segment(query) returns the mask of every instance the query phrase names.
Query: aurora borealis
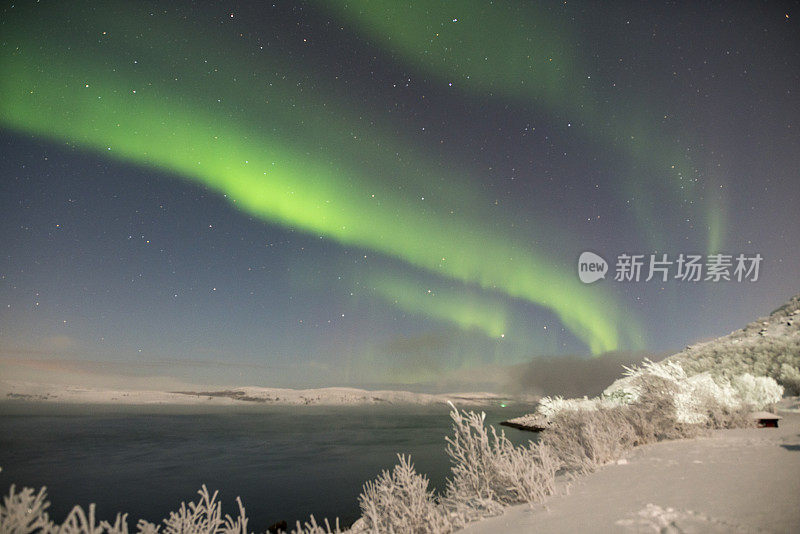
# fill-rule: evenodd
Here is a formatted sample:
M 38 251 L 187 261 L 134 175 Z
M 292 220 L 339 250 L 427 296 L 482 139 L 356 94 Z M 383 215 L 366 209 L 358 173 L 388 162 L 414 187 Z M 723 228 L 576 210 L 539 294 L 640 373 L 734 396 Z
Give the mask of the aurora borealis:
M 434 382 L 450 371 L 484 365 L 510 365 L 536 356 L 633 350 L 665 351 L 732 325 L 754 312 L 731 304 L 748 301 L 763 308 L 796 290 L 798 253 L 786 246 L 787 233 L 797 229 L 797 135 L 798 48 L 789 11 L 776 6 L 742 13 L 705 5 L 704 14 L 749 27 L 756 19 L 766 30 L 743 37 L 720 22 L 706 38 L 694 34 L 703 17 L 674 8 L 603 7 L 608 26 L 595 25 L 597 7 L 548 3 L 365 2 L 260 4 L 18 3 L 3 8 L 0 85 L 6 254 L 0 268 L 4 351 L 129 363 L 179 361 L 189 367 L 219 361 L 262 369 L 260 379 L 297 383 Z M 610 256 L 623 252 L 760 252 L 766 259 L 764 279 L 754 286 L 581 284 L 573 263 L 583 249 Z

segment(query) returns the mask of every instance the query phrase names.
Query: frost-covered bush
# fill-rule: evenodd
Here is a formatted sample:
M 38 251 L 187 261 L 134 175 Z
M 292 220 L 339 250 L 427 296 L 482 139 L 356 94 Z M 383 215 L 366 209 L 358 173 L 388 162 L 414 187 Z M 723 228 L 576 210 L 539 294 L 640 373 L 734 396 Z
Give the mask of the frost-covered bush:
M 676 422 L 684 424 L 709 424 L 709 413 L 736 412 L 745 409 L 761 409 L 768 405 L 779 401 L 784 390 L 770 377 L 754 377 L 747 373 L 729 379 L 722 375 L 712 375 L 709 371 L 689 376 L 678 362 L 669 360 L 660 362 L 646 360 L 641 367 L 626 368 L 626 376 L 613 384 L 603 392 L 603 399 L 615 399 L 628 404 L 634 404 L 638 402 L 643 387 L 649 384 L 661 383 L 661 389 L 668 384 L 673 396 Z
M 558 458 L 560 464 L 569 471 L 578 472 L 591 472 L 598 466 L 617 459 L 635 444 L 636 433 L 623 414 L 625 407 L 615 408 L 600 408 L 592 410 L 561 410 L 553 420 L 551 425 L 543 435 L 541 443 L 552 451 Z
M 9 494 L 3 498 L 3 503 L 0 507 L 0 533 L 25 534 L 35 532 L 49 532 L 53 527 L 46 511 L 50 504 L 46 499 L 46 488 L 41 488 L 37 493 L 31 488 L 24 488 L 16 493 L 15 486 L 11 485 Z
M 632 447 L 661 440 L 695 436 L 699 430 L 697 426 L 678 421 L 676 394 L 678 390 L 678 382 L 671 378 L 676 375 L 672 372 L 638 375 L 628 383 L 629 392 L 614 399 L 604 399 L 596 404 L 595 409 L 575 410 L 561 410 L 552 420 L 551 424 L 543 434 L 542 443 L 550 447 L 567 471 L 580 472 L 592 471 L 598 466 L 617 459 Z M 636 401 L 630 401 L 635 396 Z
M 736 393 L 724 379 L 714 380 L 708 373 L 704 373 L 676 382 L 675 402 L 676 412 L 676 420 L 681 423 L 694 424 L 703 424 L 707 422 L 709 409 L 720 406 L 731 408 L 740 406 L 740 401 L 736 397 Z
M 12 484 L 8 495 L 4 497 L 2 506 L 0 506 L 0 533 L 7 534 L 26 534 L 30 533 L 55 534 L 128 534 L 127 515 L 117 514 L 113 524 L 106 521 L 97 522 L 95 515 L 95 504 L 90 504 L 88 514 L 79 506 L 74 507 L 67 517 L 63 524 L 59 526 L 50 520 L 46 511 L 50 504 L 46 499 L 46 488 L 42 487 L 37 493 L 31 488 L 23 488 L 18 494 Z M 140 528 L 139 532 L 157 532 Z
M 301 524 L 298 520 L 296 524 L 296 528 L 291 531 L 291 534 L 341 534 L 346 531 L 340 529 L 338 517 L 333 528 L 327 518 L 324 521 L 322 525 L 318 523 L 313 515 L 311 515 L 309 520 Z
M 117 514 L 114 523 L 110 523 L 106 521 L 97 522 L 95 510 L 96 507 L 94 503 L 89 505 L 88 513 L 79 506 L 75 506 L 64 522 L 60 527 L 53 527 L 52 533 L 58 532 L 60 534 L 100 534 L 104 533 L 115 534 L 128 534 L 127 514 Z M 145 528 L 144 530 L 140 529 L 140 532 L 157 532 Z M 149 527 L 149 523 L 141 522 Z
M 46 489 L 42 488 L 37 492 L 30 488 L 24 488 L 17 493 L 13 484 L 0 507 L 0 533 L 5 534 L 115 534 L 129 534 L 127 514 L 117 514 L 113 522 L 97 521 L 95 503 L 89 506 L 88 511 L 79 506 L 75 506 L 60 526 L 50 520 L 46 511 L 50 504 L 46 498 Z M 212 494 L 202 485 L 199 501 L 187 504 L 183 502 L 177 512 L 171 512 L 161 526 L 140 519 L 136 526 L 136 532 L 142 534 L 247 534 L 247 519 L 242 501 L 237 497 L 239 515 L 235 519 L 228 515 L 223 518 L 217 491 Z M 338 519 L 333 529 L 326 519 L 323 526 L 319 525 L 311 515 L 310 521 L 302 525 L 298 522 L 291 534 L 340 534 Z
M 706 406 L 707 417 L 705 423 L 706 429 L 726 429 L 756 427 L 756 421 L 750 417 L 751 409 L 744 407 L 728 407 L 711 403 Z
M 586 397 L 578 399 L 565 399 L 560 396 L 551 397 L 547 396 L 541 399 L 537 407 L 537 413 L 545 417 L 550 418 L 565 410 L 569 411 L 586 410 L 596 410 L 601 403 L 601 399 L 595 398 L 590 399 Z
M 602 408 L 613 408 L 620 405 L 629 404 L 635 400 L 638 396 L 638 392 L 627 388 L 620 387 L 614 390 L 608 389 L 608 394 L 605 393 L 598 397 L 590 398 L 584 397 L 576 399 L 566 399 L 560 396 L 550 397 L 544 397 L 540 400 L 536 410 L 537 415 L 547 418 L 552 418 L 562 411 L 590 411 Z
M 543 434 L 541 443 L 549 447 L 558 458 L 563 467 L 569 472 L 583 473 L 592 471 L 601 465 L 619 459 L 628 450 L 636 446 L 662 440 L 696 436 L 702 429 L 697 425 L 679 421 L 677 415 L 677 404 L 678 382 L 673 379 L 675 373 L 640 374 L 628 384 L 636 396 L 635 402 L 597 403 L 595 409 L 571 410 L 562 410 L 552 419 L 551 424 Z M 622 397 L 627 401 L 632 394 Z
M 783 395 L 783 387 L 779 385 L 773 378 L 761 376 L 755 377 L 746 373 L 732 379 L 731 384 L 737 393 L 742 405 L 757 409 L 762 409 L 771 404 L 779 402 Z
M 374 532 L 446 533 L 462 527 L 470 521 L 501 513 L 507 505 L 529 502 L 539 502 L 554 491 L 555 474 L 561 465 L 548 447 L 530 442 L 527 447 L 517 447 L 508 440 L 503 432 L 485 424 L 485 413 L 462 412 L 453 407 L 451 412 L 453 435 L 446 438 L 446 450 L 452 462 L 451 473 L 444 494 L 438 498 L 428 490 L 428 479 L 414 472 L 413 465 L 403 455 L 399 456 L 400 462 L 392 472 L 384 471 L 375 481 L 367 483 L 359 499 L 363 515 L 353 530 Z
M 235 521 L 228 516 L 224 522 L 222 518 L 221 501 L 217 500 L 218 492 L 211 494 L 204 484 L 199 492 L 200 498 L 199 502 L 192 502 L 188 504 L 182 502 L 177 512 L 171 512 L 169 517 L 163 521 L 164 525 L 164 532 L 171 534 L 177 534 L 185 532 L 205 532 L 212 533 L 222 531 L 231 533 L 236 532 L 246 533 L 246 521 L 242 502 L 237 496 L 237 501 L 240 511 L 240 517 Z
M 683 385 L 683 389 L 692 396 L 697 399 L 701 408 L 711 403 L 716 403 L 721 406 L 729 408 L 736 408 L 741 406 L 742 402 L 738 392 L 730 383 L 727 379 L 720 377 L 714 378 L 710 373 L 706 372 L 688 377 Z
M 779 387 L 771 378 L 763 377 L 756 379 L 749 375 L 738 376 L 732 381 L 706 373 L 688 376 L 679 363 L 670 361 L 660 362 L 645 361 L 642 366 L 627 369 L 625 377 L 612 384 L 599 399 L 547 399 L 539 414 L 550 414 L 550 426 L 543 434 L 542 443 L 548 446 L 567 470 L 575 472 L 592 471 L 598 466 L 618 458 L 632 447 L 651 442 L 695 436 L 707 428 L 727 428 L 751 425 L 745 413 L 752 406 L 763 406 L 780 398 Z
M 500 513 L 505 505 L 529 502 L 538 502 L 554 491 L 555 474 L 559 467 L 557 460 L 548 447 L 532 442 L 526 447 L 515 447 L 505 436 L 503 432 L 498 433 L 492 425 L 487 432 L 484 413 L 463 412 L 453 409 L 451 413 L 454 435 L 447 438 L 447 451 L 452 463 L 452 477 L 448 482 L 443 502 L 455 519 L 456 526 L 475 519 Z
M 800 395 L 800 369 L 787 363 L 782 363 L 779 378 L 779 383 L 784 386 L 786 392 L 792 395 Z
M 615 381 L 603 391 L 599 398 L 606 402 L 607 408 L 616 405 L 628 405 L 638 402 L 644 384 L 651 383 L 663 389 L 666 384 L 675 384 L 686 379 L 686 374 L 680 366 L 667 362 L 654 362 L 646 358 L 640 366 L 624 367 L 623 377 Z M 675 393 L 675 388 L 670 388 L 671 393 Z
M 366 483 L 359 498 L 359 502 L 362 513 L 362 527 L 369 532 L 426 533 L 444 533 L 452 530 L 443 508 L 435 502 L 433 492 L 428 490 L 429 480 L 423 475 L 417 474 L 409 457 L 398 454 L 399 462 L 391 472 L 385 470 L 374 480 Z
M 636 435 L 636 445 L 671 439 L 677 439 L 694 436 L 697 432 L 695 425 L 680 421 L 678 413 L 679 409 L 677 398 L 679 387 L 678 383 L 662 376 L 651 376 L 645 375 L 635 380 L 637 395 L 636 401 L 626 406 L 623 412 L 630 425 L 634 428 Z
M 651 397 L 656 394 L 664 400 L 668 400 L 671 406 L 673 420 L 682 423 L 698 423 L 703 421 L 701 402 L 694 394 L 695 384 L 690 382 L 685 372 L 679 363 L 670 361 L 654 362 L 646 359 L 641 366 L 626 367 L 624 377 L 616 381 L 603 392 L 602 398 L 615 400 L 620 403 L 634 405 L 640 401 L 643 391 L 647 390 Z M 708 385 L 699 380 L 696 385 L 700 387 Z

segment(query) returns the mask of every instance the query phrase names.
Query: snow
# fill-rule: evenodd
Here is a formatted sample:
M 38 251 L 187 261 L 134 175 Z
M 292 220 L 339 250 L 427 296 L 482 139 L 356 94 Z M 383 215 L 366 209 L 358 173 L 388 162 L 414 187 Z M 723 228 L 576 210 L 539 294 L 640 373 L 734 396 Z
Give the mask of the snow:
M 800 414 L 784 411 L 780 428 L 720 430 L 708 438 L 659 442 L 634 449 L 628 454 L 625 462 L 616 462 L 575 481 L 568 488 L 566 480 L 560 481 L 558 494 L 533 507 L 526 505 L 512 507 L 503 515 L 472 524 L 462 531 L 466 534 L 549 532 L 555 533 L 582 532 L 793 532 L 800 523 Z
M 55 384 L 0 380 L 0 399 L 15 402 L 38 402 L 68 404 L 170 405 L 213 406 L 270 405 L 326 405 L 404 404 L 425 405 L 445 404 L 449 401 L 460 405 L 486 405 L 508 400 L 508 397 L 486 392 L 468 393 L 430 394 L 385 390 L 374 391 L 354 388 L 336 387 L 312 389 L 299 389 L 252 387 L 243 387 L 228 389 L 215 388 L 186 391 L 132 390 L 79 387 Z

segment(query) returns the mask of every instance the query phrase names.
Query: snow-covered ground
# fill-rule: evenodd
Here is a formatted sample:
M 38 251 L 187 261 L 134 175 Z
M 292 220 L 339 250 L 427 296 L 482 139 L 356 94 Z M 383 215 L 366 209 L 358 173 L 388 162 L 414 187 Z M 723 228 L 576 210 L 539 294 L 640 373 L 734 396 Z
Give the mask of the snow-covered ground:
M 469 525 L 463 532 L 469 534 L 548 532 L 553 533 L 594 532 L 734 533 L 745 532 L 797 532 L 800 527 L 800 416 L 796 397 L 791 406 L 784 400 L 780 428 L 721 430 L 706 438 L 660 442 L 633 449 L 626 458 L 572 482 L 561 481 L 558 493 L 537 506 L 520 505 L 511 508 L 503 515 Z
M 486 405 L 506 401 L 509 397 L 485 392 L 470 393 L 428 394 L 386 390 L 376 391 L 338 387 L 311 389 L 300 389 L 245 387 L 228 389 L 198 390 L 177 392 L 150 390 L 127 390 L 79 387 L 28 382 L 0 380 L 0 400 L 15 402 L 40 402 L 70 404 L 176 405 L 207 406 L 246 405 L 351 405 L 374 404 L 406 404 L 429 405 L 444 404 L 450 401 L 457 405 Z M 525 399 L 530 403 L 536 399 Z

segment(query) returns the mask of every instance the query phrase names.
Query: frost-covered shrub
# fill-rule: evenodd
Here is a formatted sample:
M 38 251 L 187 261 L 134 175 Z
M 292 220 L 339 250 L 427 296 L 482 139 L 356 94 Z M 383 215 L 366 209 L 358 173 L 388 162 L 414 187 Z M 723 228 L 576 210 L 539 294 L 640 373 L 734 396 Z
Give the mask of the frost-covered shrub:
M 671 360 L 656 362 L 645 360 L 641 365 L 625 369 L 624 377 L 616 381 L 597 398 L 565 399 L 558 397 L 542 399 L 535 415 L 528 417 L 543 416 L 550 422 L 551 444 L 562 462 L 577 470 L 590 470 L 608 456 L 614 454 L 613 435 L 619 432 L 620 447 L 628 437 L 626 431 L 607 428 L 608 421 L 617 407 L 629 407 L 619 412 L 634 432 L 633 445 L 696 435 L 704 429 L 743 427 L 751 424 L 746 415 L 750 409 L 761 409 L 780 400 L 783 389 L 770 377 L 756 377 L 747 373 L 728 378 L 723 374 L 702 373 L 688 374 L 680 362 Z
M 636 433 L 623 414 L 625 407 L 591 409 L 589 410 L 563 410 L 556 415 L 551 425 L 543 435 L 541 443 L 554 452 L 563 467 L 569 471 L 586 472 L 592 471 L 598 466 L 619 458 L 624 452 L 633 447 L 636 441 Z
M 731 384 L 737 393 L 743 406 L 748 406 L 758 410 L 780 401 L 783 395 L 783 387 L 779 385 L 773 378 L 761 376 L 754 377 L 748 373 L 732 378 Z
M 595 410 L 597 407 L 596 399 L 589 399 L 586 397 L 579 399 L 565 399 L 560 396 L 551 397 L 547 396 L 540 399 L 537 409 L 537 413 L 549 418 L 553 418 L 560 412 L 566 410 L 570 411 L 583 410 Z
M 46 532 L 52 530 L 52 524 L 46 511 L 50 504 L 46 499 L 46 488 L 41 488 L 37 493 L 31 488 L 24 488 L 16 493 L 15 486 L 11 485 L 9 494 L 3 498 L 3 503 L 0 509 L 0 533 L 25 534 L 39 531 Z
M 214 533 L 222 531 L 225 524 L 222 518 L 221 503 L 218 499 L 218 491 L 211 494 L 204 484 L 198 492 L 200 499 L 196 502 L 186 503 L 182 502 L 177 512 L 171 512 L 168 518 L 164 520 L 163 532 L 170 534 L 177 534 L 186 532 L 207 533 Z M 244 511 L 241 501 L 237 498 L 240 509 L 241 517 L 236 523 L 239 528 L 235 529 L 225 529 L 226 532 L 246 532 L 247 521 L 244 517 Z M 233 527 L 234 521 L 228 516 L 228 526 Z M 239 525 L 243 521 L 245 530 L 243 531 Z
M 696 431 L 694 425 L 679 421 L 677 394 L 679 390 L 679 383 L 662 376 L 642 375 L 634 380 L 638 397 L 635 402 L 627 406 L 623 413 L 636 434 L 636 445 L 671 439 L 678 439 L 695 435 Z
M 362 515 L 362 524 L 365 531 L 378 533 L 389 532 L 406 533 L 443 533 L 452 531 L 443 509 L 435 502 L 433 492 L 428 490 L 428 479 L 423 475 L 417 474 L 410 459 L 403 455 L 398 455 L 399 462 L 391 472 L 385 470 L 374 480 L 366 483 L 359 498 Z
M 88 514 L 79 506 L 75 506 L 69 514 L 62 525 L 58 525 L 50 520 L 45 510 L 51 505 L 46 499 L 46 488 L 42 487 L 37 493 L 31 488 L 24 488 L 17 493 L 13 484 L 8 495 L 4 497 L 0 512 L 0 533 L 7 534 L 25 534 L 34 532 L 44 534 L 128 534 L 127 514 L 117 514 L 113 524 L 106 521 L 97 522 L 95 515 L 95 504 L 90 504 Z M 139 533 L 152 531 L 139 529 Z
M 291 531 L 291 534 L 340 534 L 344 532 L 340 529 L 338 517 L 333 528 L 326 517 L 322 525 L 318 523 L 313 515 L 311 515 L 309 521 L 305 522 L 302 525 L 298 520 L 296 524 L 296 528 Z
M 89 507 L 88 513 L 83 510 L 81 506 L 75 506 L 61 526 L 62 527 L 53 527 L 52 533 L 67 534 L 100 534 L 104 533 L 113 534 L 128 534 L 127 514 L 117 514 L 113 524 L 106 521 L 97 522 L 95 511 L 96 506 L 93 502 Z
M 640 368 L 635 367 L 626 368 L 627 375 L 634 377 L 641 375 L 648 375 L 670 381 L 679 382 L 687 378 L 687 373 L 679 363 L 671 360 L 665 360 L 660 362 L 656 362 L 646 359 Z
M 668 384 L 675 384 L 686 379 L 687 376 L 681 365 L 671 361 L 654 362 L 646 358 L 640 366 L 624 367 L 624 376 L 611 384 L 602 394 L 601 398 L 623 404 L 635 403 L 640 396 L 643 380 L 652 379 L 660 385 Z
M 619 458 L 632 447 L 661 440 L 696 436 L 701 429 L 698 425 L 679 421 L 677 415 L 677 394 L 679 390 L 679 383 L 673 379 L 674 373 L 636 374 L 629 384 L 636 396 L 635 402 L 610 404 L 598 403 L 594 410 L 562 410 L 552 419 L 551 424 L 543 434 L 541 443 L 549 447 L 567 471 L 576 472 L 589 472 L 604 464 Z
M 554 455 L 548 447 L 531 442 L 527 447 L 515 447 L 505 436 L 503 432 L 498 433 L 492 425 L 487 432 L 484 413 L 463 412 L 453 409 L 451 413 L 454 436 L 446 438 L 448 444 L 446 449 L 452 463 L 452 477 L 448 482 L 443 501 L 453 518 L 456 526 L 482 517 L 499 514 L 506 505 L 528 502 L 538 502 L 554 491 L 554 481 L 559 465 Z
M 451 412 L 453 435 L 446 438 L 447 444 L 446 450 L 452 462 L 451 477 L 448 481 L 445 493 L 438 499 L 429 491 L 427 478 L 415 473 L 410 461 L 401 455 L 400 462 L 392 472 L 385 471 L 374 481 L 367 483 L 359 499 L 363 516 L 353 528 L 360 532 L 445 533 L 464 526 L 468 522 L 484 517 L 501 513 L 507 505 L 528 502 L 538 502 L 554 491 L 555 472 L 560 468 L 557 459 L 547 446 L 531 443 L 526 447 L 515 447 L 502 432 L 498 433 L 493 426 L 486 427 L 484 413 L 461 412 L 454 407 Z
M 565 410 L 569 411 L 584 410 L 596 410 L 600 402 L 599 399 L 594 398 L 590 399 L 586 397 L 578 399 L 565 399 L 560 396 L 551 397 L 547 396 L 541 399 L 537 408 L 537 413 L 543 416 L 550 418 L 554 417 L 560 412 Z
M 562 411 L 590 411 L 602 408 L 612 408 L 623 404 L 627 404 L 631 402 L 631 395 L 628 391 L 618 390 L 609 395 L 602 395 L 599 397 L 589 398 L 585 397 L 577 399 L 565 399 L 559 396 L 551 397 L 545 397 L 540 400 L 535 413 L 546 418 L 552 418 Z
M 707 424 L 709 412 L 718 408 L 733 409 L 741 407 L 741 399 L 738 398 L 737 393 L 726 379 L 722 378 L 714 379 L 709 373 L 702 373 L 676 382 L 675 402 L 676 410 L 676 420 L 681 423 L 692 424 Z
M 46 489 L 42 488 L 36 493 L 32 488 L 24 488 L 18 493 L 12 484 L 9 494 L 4 497 L 0 510 L 0 534 L 26 534 L 35 532 L 41 534 L 128 534 L 129 530 L 126 514 L 117 514 L 113 523 L 106 521 L 98 521 L 96 517 L 96 505 L 91 503 L 87 511 L 76 505 L 67 516 L 63 524 L 58 525 L 51 521 L 46 513 L 49 503 L 46 499 Z M 235 519 L 228 515 L 222 519 L 221 502 L 217 500 L 218 492 L 211 494 L 205 486 L 199 491 L 200 499 L 194 503 L 182 503 L 177 512 L 171 512 L 169 517 L 163 521 L 163 525 L 158 525 L 142 520 L 137 523 L 136 532 L 142 534 L 246 534 L 248 521 L 241 500 L 237 497 L 239 516 Z M 302 527 L 298 524 L 297 534 L 339 534 L 338 523 L 335 530 L 331 530 L 326 520 L 326 529 L 319 528 L 312 515 L 311 524 L 307 523 Z
M 706 372 L 687 378 L 685 383 L 684 388 L 688 393 L 697 399 L 701 408 L 716 403 L 717 405 L 729 408 L 738 408 L 741 404 L 741 400 L 736 389 L 732 387 L 730 383 L 727 379 L 719 377 L 715 379 L 710 373 Z
M 782 363 L 779 378 L 779 383 L 784 386 L 786 393 L 793 395 L 800 395 L 800 369 L 791 365 L 788 363 Z
M 760 409 L 779 400 L 782 394 L 782 388 L 770 377 L 754 377 L 749 374 L 738 375 L 729 380 L 724 375 L 712 375 L 709 371 L 688 376 L 681 364 L 675 361 L 654 362 L 646 360 L 641 367 L 627 368 L 625 377 L 617 381 L 604 391 L 603 399 L 614 399 L 630 404 L 636 404 L 639 400 L 643 386 L 659 384 L 660 388 L 669 387 L 675 407 L 675 420 L 682 424 L 709 424 L 709 414 L 713 412 L 718 415 L 725 413 L 732 414 L 744 408 Z
M 657 441 L 696 436 L 706 428 L 726 428 L 750 425 L 742 409 L 738 391 L 726 380 L 715 380 L 709 373 L 688 378 L 679 364 L 646 362 L 641 368 L 629 369 L 626 377 L 607 390 L 602 399 L 580 399 L 578 403 L 560 402 L 549 427 L 543 434 L 542 443 L 550 447 L 568 471 L 579 472 L 593 471 L 597 466 L 617 459 L 632 447 Z M 576 405 L 584 408 L 570 409 Z
M 629 383 L 630 390 L 635 392 L 636 401 L 629 403 L 606 399 L 593 410 L 562 410 L 554 417 L 550 426 L 543 434 L 542 443 L 551 448 L 567 470 L 581 472 L 593 471 L 597 466 L 617 459 L 632 447 L 660 440 L 681 438 L 696 435 L 697 429 L 692 425 L 678 422 L 676 412 L 676 394 L 679 384 L 671 378 L 672 374 L 657 373 L 636 375 Z M 628 394 L 623 398 L 627 401 L 633 394 Z
M 671 361 L 653 362 L 646 359 L 640 367 L 626 367 L 624 377 L 616 381 L 604 391 L 602 398 L 611 400 L 630 405 L 634 405 L 639 402 L 644 390 L 648 390 L 652 402 L 653 395 L 657 395 L 664 402 L 669 402 L 673 422 L 696 424 L 704 421 L 704 416 L 702 412 L 702 401 L 695 394 L 696 386 L 701 388 L 709 385 L 699 378 L 695 383 L 691 382 L 680 364 Z
M 757 422 L 750 417 L 751 409 L 744 407 L 731 407 L 710 403 L 706 406 L 707 418 L 705 422 L 708 429 L 726 429 L 755 427 Z

